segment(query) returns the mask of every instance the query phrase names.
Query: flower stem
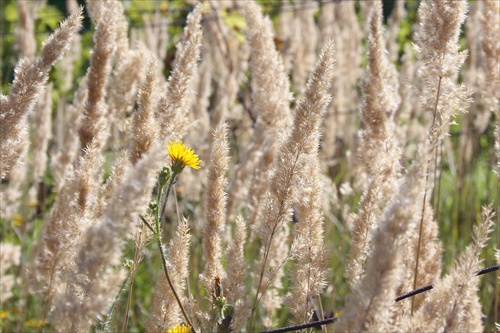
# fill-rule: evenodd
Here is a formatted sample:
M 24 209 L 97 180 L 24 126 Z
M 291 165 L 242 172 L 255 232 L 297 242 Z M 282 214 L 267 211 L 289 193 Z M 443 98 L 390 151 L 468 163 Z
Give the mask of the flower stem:
M 162 259 L 162 263 L 165 275 L 167 279 L 169 286 L 173 293 L 180 308 L 186 322 L 192 329 L 195 333 L 193 326 L 188 317 L 180 299 L 176 291 L 170 278 L 170 276 L 168 270 L 161 240 L 161 236 L 158 232 L 156 239 L 157 237 L 157 243 L 160 250 L 160 254 Z
M 158 219 L 157 220 L 157 230 L 159 230 L 159 224 L 163 219 L 164 213 L 168 199 L 171 189 L 178 175 L 178 173 L 176 172 L 174 172 L 171 177 L 168 185 L 166 194 L 165 199 L 162 206 L 161 212 Z M 161 189 L 159 192 L 159 196 L 161 196 Z
M 161 238 L 160 224 L 163 219 L 164 213 L 172 187 L 179 173 L 174 171 L 171 176 L 167 187 L 167 191 L 162 206 L 161 212 L 156 217 L 155 222 L 155 226 L 156 230 L 154 232 L 160 252 L 164 272 L 170 288 L 180 308 L 186 322 L 193 329 L 194 333 L 195 331 L 192 324 L 188 317 L 180 299 L 175 289 L 170 277 L 167 266 L 165 255 Z M 159 183 L 158 195 L 157 195 L 160 200 L 162 189 Z

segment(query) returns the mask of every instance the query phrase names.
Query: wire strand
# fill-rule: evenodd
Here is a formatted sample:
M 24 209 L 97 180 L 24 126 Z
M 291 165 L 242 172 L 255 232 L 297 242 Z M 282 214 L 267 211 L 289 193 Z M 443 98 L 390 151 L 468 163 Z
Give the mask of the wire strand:
M 260 333 L 281 333 L 294 331 L 314 327 L 333 323 L 338 321 L 339 317 L 333 317 L 327 319 L 318 321 L 310 322 L 305 324 L 290 326 L 285 327 L 273 330 L 264 331 Z M 433 289 L 435 285 L 431 284 L 426 286 L 425 286 L 409 292 L 395 298 L 395 302 L 397 302 L 424 292 Z M 496 265 L 474 272 L 474 275 L 477 276 L 500 270 L 500 265 Z

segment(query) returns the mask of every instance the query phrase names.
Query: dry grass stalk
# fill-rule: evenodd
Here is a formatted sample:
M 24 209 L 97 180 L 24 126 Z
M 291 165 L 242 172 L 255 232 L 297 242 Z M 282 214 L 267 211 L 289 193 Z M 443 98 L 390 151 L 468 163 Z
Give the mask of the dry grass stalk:
M 289 82 L 278 54 L 274 46 L 272 26 L 270 19 L 263 16 L 261 8 L 253 1 L 245 3 L 245 16 L 248 27 L 246 31 L 251 53 L 250 65 L 252 70 L 252 79 L 251 83 L 253 107 L 252 112 L 256 120 L 254 134 L 249 147 L 236 170 L 229 191 L 231 193 L 239 193 L 246 184 L 244 177 L 248 176 L 252 169 L 256 169 L 251 180 L 251 188 L 247 196 L 251 198 L 249 210 L 249 225 L 255 225 L 260 217 L 262 200 L 267 189 L 267 177 L 262 177 L 268 173 L 274 162 L 275 156 L 280 145 L 290 132 L 292 117 L 289 107 L 292 97 L 289 86 Z M 230 208 L 239 204 L 232 199 Z
M 122 254 L 123 242 L 133 236 L 139 214 L 144 214 L 150 197 L 144 196 L 144 192 L 149 190 L 154 184 L 157 170 L 165 156 L 162 145 L 158 145 L 134 165 L 130 165 L 124 173 L 123 182 L 111 197 L 102 218 L 93 220 L 91 225 L 85 231 L 76 249 L 74 247 L 74 267 L 68 274 L 67 286 L 64 294 L 60 296 L 55 304 L 53 316 L 55 325 L 59 330 L 86 331 L 95 320 L 96 316 L 108 310 L 125 276 L 119 267 Z
M 475 274 L 481 267 L 481 251 L 487 244 L 491 230 L 492 232 L 494 214 L 491 207 L 483 207 L 480 224 L 474 227 L 473 234 L 473 241 L 459 257 L 456 261 L 450 273 L 435 284 L 433 292 L 429 294 L 424 304 L 419 311 L 415 313 L 404 329 L 418 332 L 455 331 L 480 332 L 484 329 L 481 317 L 481 308 L 477 294 L 478 290 L 479 277 Z
M 338 324 L 333 327 L 335 331 L 340 332 L 348 331 L 355 332 L 364 330 L 371 331 L 390 331 L 394 329 L 391 323 L 391 318 L 395 308 L 394 300 L 397 287 L 403 280 L 403 272 L 402 257 L 404 253 L 404 248 L 400 241 L 406 232 L 416 223 L 421 207 L 419 203 L 422 199 L 422 175 L 424 171 L 422 163 L 418 163 L 409 172 L 400 186 L 390 206 L 386 211 L 384 218 L 373 231 L 372 242 L 372 250 L 366 262 L 366 273 L 354 286 Z
M 88 97 L 88 81 L 86 75 L 81 81 L 74 95 L 72 104 L 63 106 L 59 108 L 56 117 L 56 140 L 57 146 L 56 150 L 52 155 L 51 166 L 51 170 L 58 188 L 61 185 L 67 168 L 74 160 L 78 153 L 79 144 L 78 131 L 81 123 L 86 101 Z
M 339 166 L 348 149 L 354 146 L 353 142 L 358 128 L 352 124 L 357 120 L 350 115 L 358 109 L 359 99 L 357 88 L 363 72 L 361 68 L 362 56 L 361 40 L 362 36 L 361 28 L 358 22 L 354 1 L 342 1 L 338 3 L 332 3 L 334 11 L 332 20 L 328 25 L 331 29 L 331 35 L 324 38 L 334 40 L 338 54 L 336 58 L 337 66 L 337 74 L 335 75 L 331 93 L 335 97 L 326 113 L 322 131 L 323 135 L 321 149 L 321 157 L 325 161 L 329 176 L 334 179 L 340 171 Z
M 41 10 L 47 1 L 42 0 L 36 1 L 16 1 L 19 17 L 19 23 L 15 30 L 15 44 L 14 48 L 17 50 L 22 58 L 32 59 L 36 56 L 37 44 L 35 37 L 35 21 L 38 17 L 38 12 Z M 76 7 L 75 13 L 78 9 Z
M 291 254 L 293 261 L 290 273 L 291 286 L 290 293 L 285 300 L 293 316 L 293 322 L 297 324 L 304 323 L 310 320 L 313 310 L 322 311 L 315 306 L 315 300 L 323 291 L 326 286 L 329 271 L 328 264 L 327 248 L 324 241 L 324 228 L 322 207 L 323 201 L 323 194 L 318 152 L 319 146 L 319 138 L 318 136 L 317 148 L 309 153 L 303 166 L 300 178 L 302 183 L 299 190 L 301 199 L 296 202 L 294 206 L 296 217 L 298 221 L 295 225 L 294 237 Z
M 93 203 L 96 199 L 97 190 L 99 185 L 98 176 L 103 160 L 95 143 L 87 147 L 84 156 L 80 158 L 77 169 L 70 168 L 66 171 L 64 179 L 58 193 L 59 198 L 53 206 L 42 231 L 42 237 L 36 245 L 34 251 L 35 255 L 30 278 L 37 282 L 31 287 L 38 292 L 43 292 L 45 304 L 43 319 L 52 311 L 54 302 L 63 293 L 70 274 L 75 269 L 74 265 L 75 251 L 82 239 L 82 235 L 89 226 L 88 216 Z
M 300 186 L 299 171 L 301 166 L 308 157 L 309 153 L 317 148 L 316 144 L 319 139 L 319 129 L 324 112 L 331 99 L 329 92 L 333 75 L 334 61 L 333 57 L 334 51 L 333 43 L 329 43 L 324 49 L 317 64 L 310 75 L 304 95 L 297 106 L 293 127 L 290 136 L 282 145 L 276 158 L 275 166 L 269 178 L 270 186 L 265 196 L 262 210 L 263 221 L 257 233 L 263 244 L 260 269 L 260 275 L 256 293 L 253 302 L 249 326 L 250 331 L 252 327 L 252 319 L 257 306 L 267 290 L 261 290 L 264 280 L 264 273 L 280 268 L 282 264 L 275 268 L 268 266 L 273 258 L 269 257 L 270 250 L 275 247 L 273 240 L 283 226 L 290 218 L 294 195 L 293 190 L 296 186 Z
M 149 50 L 161 60 L 160 65 L 162 66 L 165 60 L 167 55 L 168 43 L 169 39 L 168 28 L 168 18 L 161 14 L 162 13 L 158 10 L 154 13 L 153 17 L 143 16 L 144 24 L 144 35 L 145 42 Z M 137 30 L 131 30 L 131 35 L 134 36 L 135 32 L 139 33 Z M 139 36 L 136 36 L 136 38 L 130 38 L 133 40 L 140 40 Z
M 487 109 L 498 113 L 498 107 L 500 103 L 500 98 L 496 89 L 500 84 L 500 45 L 498 42 L 498 37 L 500 33 L 500 2 L 493 0 L 481 1 L 482 7 L 481 23 L 483 30 L 481 34 L 481 44 L 485 60 L 484 64 L 486 76 L 483 87 Z
M 363 84 L 363 103 L 361 107 L 362 125 L 359 133 L 360 143 L 358 150 L 359 158 L 366 168 L 370 177 L 370 182 L 359 203 L 359 213 L 355 216 L 353 221 L 350 257 L 346 272 L 351 284 L 354 285 L 364 274 L 364 264 L 370 252 L 371 233 L 372 229 L 376 228 L 383 215 L 385 207 L 390 203 L 399 185 L 402 169 L 400 162 L 401 153 L 396 139 L 393 134 L 395 125 L 391 118 L 398 108 L 400 99 L 397 92 L 398 86 L 395 68 L 390 63 L 386 55 L 385 44 L 382 34 L 382 5 L 380 1 L 376 1 L 373 5 L 369 20 L 368 53 L 368 68 Z
M 189 17 L 168 84 L 159 68 L 172 65 L 166 56 L 168 32 L 164 14 L 171 15 L 175 11 L 157 9 L 147 29 L 166 32 L 160 36 L 147 36 L 165 64 L 140 62 L 147 53 L 141 45 L 131 50 L 123 4 L 117 0 L 88 2 L 88 9 L 97 28 L 90 70 L 73 93 L 72 73 L 80 59 L 79 37 L 74 36 L 82 18 L 74 14 L 44 46 L 40 59 L 20 61 L 10 96 L 0 95 L 0 154 L 2 185 L 2 222 L 9 231 L 2 239 L 20 238 L 21 249 L 1 245 L 2 313 L 19 304 L 27 304 L 22 315 L 9 314 L 1 327 L 21 331 L 32 314 L 43 320 L 45 330 L 78 331 L 105 329 L 125 331 L 142 327 L 141 312 L 151 310 L 145 328 L 150 332 L 163 332 L 192 317 L 193 330 L 239 331 L 246 325 L 249 331 L 283 324 L 283 313 L 297 323 L 309 321 L 317 299 L 327 282 L 328 264 L 341 271 L 346 261 L 342 242 L 347 243 L 346 216 L 353 211 L 357 196 L 363 193 L 353 225 L 353 263 L 349 264 L 352 292 L 343 311 L 339 307 L 348 289 L 338 272 L 325 298 L 341 315 L 340 321 L 327 329 L 361 331 L 474 331 L 482 329 L 477 280 L 469 270 L 477 270 L 493 217 L 491 210 L 485 209 L 481 226 L 475 231 L 474 242 L 457 261 L 451 273 L 440 280 L 442 259 L 436 217 L 447 219 L 428 200 L 438 188 L 437 176 L 454 174 L 455 139 L 445 141 L 451 117 L 468 104 L 467 88 L 457 85 L 465 53 L 459 52 L 458 38 L 467 5 L 466 0 L 421 1 L 422 24 L 417 36 L 418 78 L 412 51 L 406 46 L 398 83 L 389 61 L 403 45 L 395 40 L 406 3 L 398 2 L 388 22 L 389 40 L 382 39 L 381 1 L 320 3 L 318 27 L 313 20 L 318 3 L 281 3 L 280 36 L 273 35 L 272 25 L 255 2 L 224 4 L 210 0 L 207 8 L 199 5 Z M 193 255 L 203 251 L 205 263 L 197 255 L 190 257 L 190 234 L 187 220 L 182 220 L 169 246 L 159 248 L 167 257 L 166 267 L 160 266 L 151 305 L 145 288 L 139 264 L 151 233 L 144 223 L 139 226 L 138 213 L 151 222 L 151 215 L 144 215 L 158 167 L 165 163 L 164 141 L 185 138 L 202 158 L 213 151 L 210 166 L 196 173 L 184 173 L 174 187 L 176 211 L 167 207 L 166 221 L 179 214 L 190 214 L 193 236 L 204 240 L 194 243 Z M 475 136 L 463 134 L 469 125 L 489 129 L 485 120 L 497 108 L 498 56 L 499 4 L 493 0 L 473 3 L 465 42 L 472 50 L 465 81 L 481 89 L 470 117 L 461 121 L 460 139 L 474 147 Z M 30 153 L 27 115 L 39 101 L 52 60 L 44 59 L 50 50 L 59 54 L 70 45 L 77 45 L 63 68 L 63 88 L 54 86 L 55 96 L 62 96 L 58 105 L 55 150 L 47 157 L 49 108 L 32 116 L 35 140 Z M 29 209 L 24 203 L 31 179 L 26 167 L 34 164 L 33 180 L 39 180 L 48 157 L 52 162 L 50 173 L 58 189 L 38 242 L 30 254 L 32 235 L 39 232 L 38 220 L 46 211 Z M 327 45 L 319 64 L 314 70 L 292 121 L 289 72 L 300 91 L 308 65 L 322 45 Z M 368 38 L 368 66 L 362 86 L 361 129 L 357 113 L 363 32 L 357 19 L 360 12 Z M 223 293 L 236 312 L 222 326 L 216 301 L 217 275 L 221 275 Z M 24 52 L 33 53 L 32 4 L 18 2 L 24 32 L 29 34 Z M 395 304 L 394 296 L 432 282 L 436 290 Z M 497 168 L 500 162 L 500 122 L 497 117 L 495 136 Z M 334 79 L 331 38 L 336 39 L 338 71 Z M 130 272 L 121 268 L 122 260 L 134 248 Z M 421 88 L 418 101 L 411 95 L 408 82 Z M 482 300 L 490 318 L 498 304 Z M 127 300 L 120 297 L 124 281 L 130 281 Z M 40 301 L 31 302 L 27 286 L 38 292 Z M 169 271 L 175 286 L 169 286 L 162 269 Z M 12 275 L 27 270 L 32 281 Z M 78 129 L 82 135 L 82 154 L 76 159 L 79 144 Z M 235 176 L 226 196 L 227 174 Z M 103 149 L 111 131 L 111 153 Z M 327 260 L 328 248 L 342 255 Z M 68 7 L 78 11 L 77 1 L 67 0 Z M 65 94 L 75 96 L 72 105 L 67 105 Z M 318 158 L 320 126 L 324 133 Z M 455 190 L 445 177 L 445 191 Z M 405 176 L 401 164 L 412 163 Z M 243 210 L 246 219 L 231 217 Z M 246 19 L 246 36 L 239 30 Z M 189 315 L 180 316 L 180 303 Z M 164 93 L 159 104 L 156 99 L 161 88 Z M 235 158 L 229 160 L 229 141 Z M 448 155 L 441 161 L 440 148 Z M 331 94 L 337 98 L 328 108 Z M 110 165 L 112 174 L 104 183 Z M 200 54 L 203 58 L 196 77 Z M 405 147 L 403 159 L 398 147 Z M 342 184 L 337 198 L 336 184 Z M 399 107 L 398 88 L 403 101 Z M 208 9 L 203 21 L 200 12 Z M 108 322 L 99 322 L 106 313 Z M 192 89 L 199 95 L 191 99 Z M 219 128 L 214 137 L 211 128 Z
M 0 128 L 0 178 L 4 179 L 29 145 L 21 144 L 26 142 L 26 117 L 32 110 L 39 97 L 42 90 L 48 79 L 48 72 L 56 61 L 60 59 L 69 45 L 73 37 L 81 27 L 82 15 L 82 9 L 79 10 L 61 23 L 61 25 L 43 44 L 40 56 L 30 61 L 26 59 L 21 60 L 17 65 L 15 71 L 15 78 L 8 96 L 1 95 Z
M 314 65 L 317 59 L 317 55 L 318 31 L 315 22 L 314 14 L 316 10 L 316 2 L 312 1 L 304 1 L 296 3 L 300 8 L 296 13 L 296 15 L 292 23 L 291 48 L 294 55 L 293 60 L 293 73 L 292 80 L 299 99 L 304 90 L 308 77 L 308 72 Z
M 153 308 L 146 324 L 146 328 L 148 332 L 163 332 L 182 321 L 181 317 L 181 313 L 173 293 L 167 281 L 163 270 L 159 270 L 157 275 L 152 304 Z M 191 237 L 189 230 L 188 221 L 184 219 L 179 225 L 177 229 L 176 235 L 170 242 L 166 255 L 168 262 L 171 280 L 177 293 L 185 305 L 186 297 L 183 295 L 186 288 L 186 282 L 189 272 L 189 249 Z
M 133 116 L 133 122 L 130 152 L 130 161 L 134 164 L 147 152 L 158 138 L 159 128 L 154 113 L 156 107 L 158 96 L 157 86 L 158 74 L 158 61 L 156 58 L 152 58 L 147 71 L 145 80 L 139 90 L 137 99 L 138 107 Z
M 107 100 L 108 104 L 108 109 L 106 115 L 110 128 L 111 135 L 110 140 L 110 145 L 112 149 L 119 150 L 120 146 L 126 141 L 128 134 L 132 129 L 131 123 L 129 115 L 132 111 L 137 97 L 137 91 L 140 84 L 144 79 L 144 75 L 147 63 L 143 60 L 150 54 L 142 45 L 138 45 L 135 49 L 129 51 L 121 57 L 117 51 L 116 64 L 109 82 L 108 96 Z
M 188 15 L 187 24 L 184 30 L 184 34 L 182 42 L 177 45 L 177 54 L 174 68 L 168 81 L 167 92 L 161 96 L 158 109 L 156 115 L 160 124 L 160 132 L 167 136 L 165 141 L 175 141 L 183 138 L 188 128 L 189 121 L 187 116 L 190 84 L 192 79 L 196 72 L 200 53 L 202 34 L 200 23 L 202 15 L 202 7 L 198 6 Z
M 116 193 L 120 188 L 124 180 L 124 176 L 127 169 L 130 163 L 129 154 L 127 151 L 123 151 L 114 163 L 114 164 L 111 168 L 111 173 L 107 180 L 106 178 L 106 183 L 101 186 L 100 194 L 92 210 L 92 216 L 95 218 L 101 218 L 105 211 L 108 204 L 113 196 L 117 195 Z M 149 195 L 149 188 L 145 194 L 145 195 Z
M 197 152 L 202 159 L 207 159 L 210 153 L 209 150 L 210 149 L 214 138 L 211 134 L 211 130 L 220 126 L 222 118 L 213 122 L 214 126 L 211 125 L 211 114 L 209 109 L 212 99 L 212 85 L 214 77 L 214 67 L 209 55 L 201 59 L 197 79 L 193 84 L 193 89 L 197 92 L 191 102 L 189 115 L 193 125 L 187 135 L 192 143 L 193 146 L 198 147 Z M 205 35 L 204 42 L 201 47 L 205 50 L 208 36 Z M 214 113 L 226 114 L 226 111 L 218 112 L 214 110 Z
M 142 82 L 144 71 L 146 64 L 143 60 L 148 54 L 145 47 L 138 42 L 132 51 L 129 46 L 128 32 L 129 28 L 122 3 L 116 0 L 111 2 L 115 10 L 115 14 L 113 18 L 116 34 L 116 56 L 115 65 L 109 81 L 107 102 L 108 104 L 107 121 L 110 125 L 111 138 L 110 136 L 111 147 L 117 150 L 124 140 L 124 133 L 129 133 L 130 125 L 128 115 L 133 109 L 139 83 Z
M 12 267 L 19 266 L 21 261 L 21 246 L 17 245 L 7 242 L 0 242 L 0 278 L 2 282 L 0 288 L 0 306 L 4 306 L 5 302 L 14 295 L 12 289 L 18 282 L 19 278 L 14 274 L 9 274 L 8 272 Z
M 53 86 L 50 82 L 46 88 L 43 97 L 38 104 L 38 112 L 34 113 L 32 119 L 32 128 L 34 129 L 34 133 L 31 146 L 30 146 L 33 153 L 33 157 L 32 174 L 31 178 L 33 182 L 29 191 L 29 203 L 37 205 L 41 204 L 38 200 L 39 183 L 44 175 L 47 167 L 48 158 L 47 151 L 52 132 L 52 92 Z
M 432 122 L 428 138 L 428 147 L 423 149 L 427 155 L 427 167 L 426 172 L 425 193 L 422 204 L 422 219 L 419 226 L 419 236 L 416 254 L 416 258 L 413 289 L 416 289 L 419 279 L 419 271 L 420 249 L 423 242 L 423 232 L 426 228 L 424 221 L 427 205 L 427 193 L 429 189 L 433 190 L 436 183 L 438 156 L 438 147 L 443 139 L 447 136 L 449 126 L 452 122 L 451 118 L 461 111 L 465 111 L 469 103 L 469 92 L 463 84 L 457 87 L 456 82 L 458 75 L 458 70 L 465 60 L 467 52 L 459 52 L 458 40 L 461 26 L 466 17 L 467 1 L 449 1 L 437 2 L 423 1 L 420 5 L 418 12 L 422 20 L 419 32 L 416 37 L 415 51 L 420 64 L 419 75 L 423 82 L 423 86 L 420 98 L 423 110 L 432 114 Z M 416 309 L 412 298 L 412 312 Z M 434 179 L 430 179 L 432 170 L 434 174 Z
M 247 269 L 248 266 L 245 259 L 245 250 L 247 234 L 247 226 L 242 216 L 236 216 L 236 227 L 233 240 L 229 245 L 226 256 L 227 260 L 227 277 L 223 283 L 227 299 L 229 304 L 233 304 L 235 308 L 235 316 L 233 320 L 233 328 L 236 332 L 241 330 L 245 325 L 247 321 L 249 313 L 249 306 L 247 298 L 247 290 L 245 282 L 248 274 Z
M 106 130 L 107 122 L 105 117 L 106 111 L 106 88 L 112 67 L 111 61 L 113 56 L 116 51 L 116 19 L 114 19 L 117 9 L 109 3 L 96 2 L 95 8 L 90 12 L 96 16 L 92 16 L 96 26 L 94 37 L 94 46 L 87 75 L 88 89 L 88 96 L 84 111 L 82 122 L 78 132 L 80 140 L 80 144 L 81 148 L 85 148 L 95 138 L 103 146 L 106 140 L 108 134 Z
M 283 307 L 283 300 L 282 291 L 284 287 L 282 279 L 285 275 L 285 265 L 291 257 L 291 253 L 295 250 L 290 250 L 291 227 L 286 223 L 275 233 L 271 246 L 268 250 L 268 254 L 267 258 L 270 258 L 267 263 L 267 271 L 265 272 L 260 290 L 262 292 L 259 303 L 262 308 L 261 319 L 261 326 L 268 328 L 275 327 L 278 322 L 277 311 Z M 266 248 L 261 247 L 259 254 L 259 259 L 255 266 L 257 268 L 262 266 Z M 253 282 L 259 280 L 259 275 L 255 272 L 252 273 Z
M 19 161 L 9 174 L 7 178 L 9 183 L 9 187 L 0 193 L 1 197 L 0 198 L 2 204 L 0 206 L 1 217 L 5 219 L 13 219 L 21 206 L 23 202 L 23 187 L 27 184 L 28 172 L 27 174 L 29 164 L 27 160 L 28 156 L 28 148 L 18 156 Z M 28 133 L 23 133 L 23 140 L 18 144 L 29 147 L 30 142 Z M 26 128 L 24 131 L 27 132 Z
M 211 295 L 213 291 L 213 282 L 216 276 L 223 278 L 226 275 L 222 265 L 222 237 L 226 223 L 226 207 L 227 197 L 225 190 L 227 183 L 227 178 L 226 174 L 228 170 L 229 158 L 228 127 L 224 122 L 221 126 L 214 130 L 214 140 L 208 168 L 207 181 L 207 186 L 205 194 L 205 216 L 206 220 L 203 232 L 203 255 L 205 260 L 205 264 L 203 272 L 200 276 L 200 280 L 205 288 L 207 295 Z

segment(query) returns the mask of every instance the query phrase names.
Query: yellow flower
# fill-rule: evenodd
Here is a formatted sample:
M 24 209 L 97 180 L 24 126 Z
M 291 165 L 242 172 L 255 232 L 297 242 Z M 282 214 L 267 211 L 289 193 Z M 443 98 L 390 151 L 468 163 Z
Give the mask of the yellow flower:
M 41 319 L 37 320 L 33 319 L 31 319 L 25 322 L 25 324 L 26 327 L 38 328 L 43 326 L 44 325 L 44 321 Z
M 185 146 L 181 141 L 176 142 L 168 142 L 167 147 L 168 153 L 172 161 L 172 170 L 175 172 L 180 172 L 186 165 L 196 170 L 199 170 L 201 161 L 191 148 Z
M 167 333 L 187 333 L 191 330 L 191 326 L 181 324 L 183 325 L 176 325 L 170 328 Z
M 14 214 L 13 219 L 13 224 L 18 227 L 21 227 L 23 225 L 24 221 L 24 219 L 22 215 L 18 214 Z

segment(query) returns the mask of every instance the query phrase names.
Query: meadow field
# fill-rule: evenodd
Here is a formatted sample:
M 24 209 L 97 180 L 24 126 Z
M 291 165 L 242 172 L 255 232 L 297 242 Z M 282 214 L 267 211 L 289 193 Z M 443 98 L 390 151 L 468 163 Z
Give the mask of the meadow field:
M 291 326 L 287 331 L 361 332 L 500 332 L 499 305 L 500 225 L 498 216 L 500 185 L 500 0 L 381 1 L 285 0 L 280 1 L 228 0 L 186 1 L 112 0 L 10 0 L 1 2 L 2 93 L 0 115 L 0 328 L 4 332 L 264 332 Z M 429 290 L 407 297 L 398 297 L 423 287 Z M 318 321 L 315 327 L 299 326 Z

